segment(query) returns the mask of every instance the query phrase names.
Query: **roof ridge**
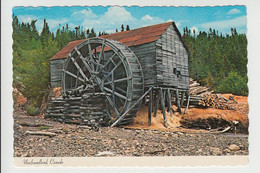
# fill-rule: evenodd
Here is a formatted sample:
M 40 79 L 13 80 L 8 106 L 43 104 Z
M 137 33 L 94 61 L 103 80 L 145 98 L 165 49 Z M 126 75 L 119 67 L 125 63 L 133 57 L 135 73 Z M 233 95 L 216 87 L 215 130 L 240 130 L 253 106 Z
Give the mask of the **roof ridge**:
M 128 32 L 132 32 L 136 30 L 146 29 L 152 27 L 164 25 L 169 24 L 169 25 L 175 22 L 171 21 L 169 22 L 168 22 L 157 24 L 146 26 L 138 28 L 132 29 L 133 30 L 124 31 L 113 33 L 106 35 L 101 36 L 101 38 L 108 36 L 110 36 L 113 35 L 111 36 L 122 34 L 124 34 Z
M 121 42 L 127 46 L 130 47 L 148 43 L 153 42 L 160 38 L 160 37 L 167 29 L 171 25 L 175 25 L 173 21 L 169 22 L 158 24 L 143 27 L 134 29 L 132 30 L 114 33 L 107 35 L 100 36 L 99 38 L 114 40 Z M 80 40 L 75 40 L 70 42 L 61 50 L 50 59 L 50 60 L 59 59 L 63 59 L 67 57 L 68 53 L 72 51 L 72 49 L 80 43 L 86 40 L 87 39 L 82 39 Z

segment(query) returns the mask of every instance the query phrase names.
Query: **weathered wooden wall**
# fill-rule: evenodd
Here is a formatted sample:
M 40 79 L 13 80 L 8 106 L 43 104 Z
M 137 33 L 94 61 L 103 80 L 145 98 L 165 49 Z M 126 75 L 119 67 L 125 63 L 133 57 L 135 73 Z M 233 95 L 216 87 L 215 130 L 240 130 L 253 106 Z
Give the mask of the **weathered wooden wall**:
M 189 87 L 188 63 L 188 54 L 175 29 L 171 24 L 170 27 L 164 33 L 156 42 L 156 59 L 157 77 L 157 81 L 159 86 L 173 87 L 187 90 Z
M 50 61 L 50 71 L 51 83 L 51 87 L 57 87 L 61 86 L 62 72 L 65 62 L 66 59 L 57 59 L 59 60 L 54 60 Z
M 130 48 L 135 54 L 139 60 L 139 61 L 141 64 L 144 76 L 144 84 L 145 88 L 152 86 L 155 86 L 157 82 L 156 77 L 157 73 L 156 72 L 156 57 L 155 46 L 155 42 L 151 42 L 153 43 L 149 43 L 137 46 L 131 47 Z

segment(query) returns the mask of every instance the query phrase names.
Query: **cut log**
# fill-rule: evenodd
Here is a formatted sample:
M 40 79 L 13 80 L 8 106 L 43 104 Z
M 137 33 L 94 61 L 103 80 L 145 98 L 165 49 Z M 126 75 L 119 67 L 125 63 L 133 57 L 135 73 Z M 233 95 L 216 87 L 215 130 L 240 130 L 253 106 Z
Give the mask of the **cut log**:
M 25 134 L 30 135 L 36 135 L 49 136 L 56 136 L 56 134 L 51 132 L 36 131 L 35 131 L 26 131 Z

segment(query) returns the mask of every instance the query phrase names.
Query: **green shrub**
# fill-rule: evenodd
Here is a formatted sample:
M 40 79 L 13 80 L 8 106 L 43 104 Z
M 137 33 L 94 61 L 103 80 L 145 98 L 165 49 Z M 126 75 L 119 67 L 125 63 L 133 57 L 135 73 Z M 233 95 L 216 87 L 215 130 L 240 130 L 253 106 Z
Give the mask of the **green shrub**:
M 40 112 L 38 108 L 33 106 L 29 106 L 27 109 L 27 113 L 30 115 L 34 116 L 39 114 Z
M 39 130 L 47 130 L 51 127 L 47 126 L 43 126 L 39 127 Z
M 227 77 L 221 80 L 219 85 L 217 89 L 217 92 L 224 93 L 231 93 L 237 95 L 242 95 L 246 96 L 248 95 L 248 91 L 247 82 L 248 81 L 247 76 L 241 77 L 243 76 L 241 76 L 235 72 L 230 72 Z

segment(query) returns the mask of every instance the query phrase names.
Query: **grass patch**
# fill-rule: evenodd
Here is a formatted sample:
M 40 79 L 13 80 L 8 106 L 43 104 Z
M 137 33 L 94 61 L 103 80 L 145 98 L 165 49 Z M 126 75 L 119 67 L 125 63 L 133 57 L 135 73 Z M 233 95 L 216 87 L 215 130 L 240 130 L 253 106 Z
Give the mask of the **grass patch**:
M 51 127 L 47 126 L 42 126 L 38 128 L 41 130 L 47 130 Z

